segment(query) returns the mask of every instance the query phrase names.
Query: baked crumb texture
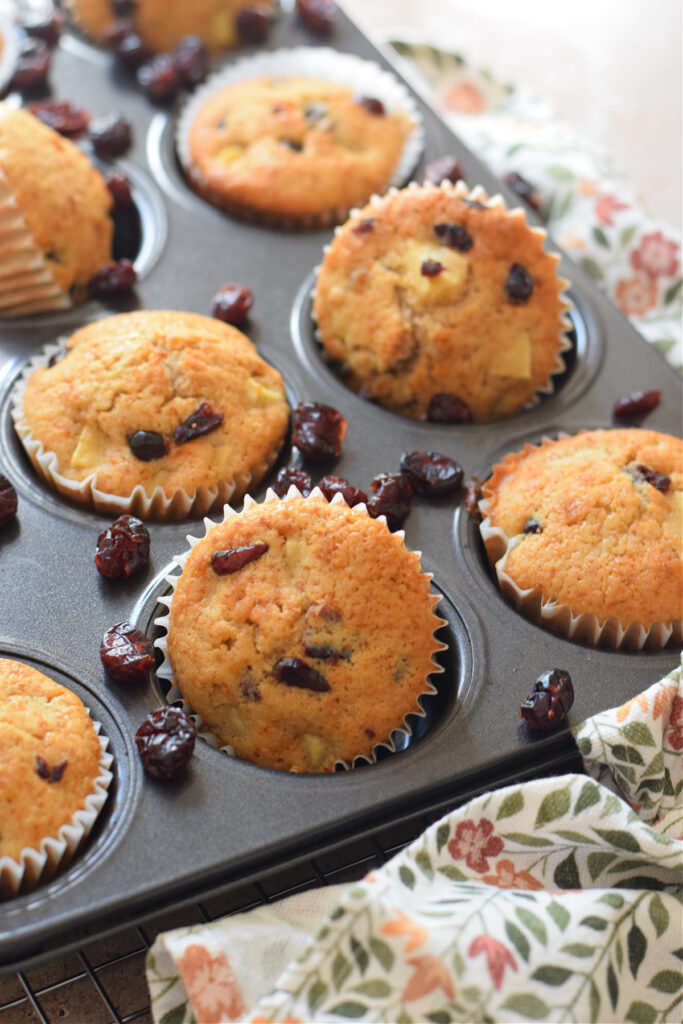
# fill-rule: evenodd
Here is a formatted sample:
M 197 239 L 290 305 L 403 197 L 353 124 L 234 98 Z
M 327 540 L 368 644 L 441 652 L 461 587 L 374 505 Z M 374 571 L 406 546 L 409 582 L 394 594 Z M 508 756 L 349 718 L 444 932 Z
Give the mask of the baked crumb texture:
M 201 514 L 215 504 L 243 494 L 249 484 L 256 485 L 271 467 L 283 442 L 288 425 L 289 411 L 281 375 L 259 356 L 254 346 L 240 331 L 213 318 L 185 312 L 141 311 L 101 319 L 78 330 L 67 342 L 67 354 L 51 367 L 43 365 L 31 372 L 14 411 L 18 431 L 37 469 L 63 493 L 101 509 L 128 510 L 162 518 L 180 518 L 192 511 Z M 224 416 L 220 426 L 185 443 L 175 443 L 172 432 L 205 402 Z M 128 441 L 139 430 L 160 433 L 167 442 L 168 454 L 146 461 L 134 456 Z
M 106 797 L 106 789 L 112 779 L 108 768 L 112 759 L 104 750 L 96 727 L 80 699 L 72 692 L 23 662 L 0 658 L 0 748 L 2 752 L 0 771 L 0 893 L 6 895 L 46 874 L 75 849 L 91 826 Z
M 683 578 L 681 536 L 682 521 L 683 445 L 679 438 L 643 429 L 592 430 L 531 446 L 503 458 L 483 487 L 481 531 L 490 560 L 495 566 L 502 592 L 527 615 L 544 626 L 572 638 L 613 647 L 659 647 L 671 640 L 683 640 Z M 540 532 L 523 532 L 530 519 L 539 524 Z
M 221 745 L 230 745 L 239 757 L 269 768 L 299 772 L 330 772 L 338 761 L 348 764 L 358 755 L 372 760 L 375 745 L 389 742 L 393 729 L 406 730 L 405 715 L 420 713 L 419 696 L 435 690 L 426 677 L 441 670 L 432 658 L 444 646 L 432 635 L 442 622 L 433 612 L 437 598 L 429 592 L 430 577 L 421 571 L 418 554 L 407 551 L 400 534 L 391 534 L 383 520 L 370 519 L 363 507 L 350 509 L 338 498 L 329 505 L 317 490 L 305 500 L 297 492 L 280 501 L 271 491 L 263 504 L 247 503 L 248 508 L 209 530 L 188 555 L 171 601 L 166 643 L 174 680 L 183 696 Z M 329 688 L 322 692 L 277 681 L 275 666 L 281 659 L 298 658 L 320 674 Z M 210 564 L 214 552 L 265 543 L 268 551 L 232 575 L 218 576 Z
M 382 406 L 407 417 L 425 419 L 433 395 L 454 394 L 467 404 L 476 422 L 490 421 L 518 411 L 544 391 L 552 391 L 552 375 L 564 369 L 561 352 L 566 349 L 567 302 L 561 293 L 568 283 L 557 275 L 559 256 L 544 251 L 545 232 L 528 226 L 522 209 L 508 211 L 500 196 L 490 200 L 480 188 L 470 192 L 464 183 L 409 187 L 373 200 L 361 210 L 354 210 L 326 250 L 316 286 L 314 314 L 323 348 L 339 366 L 349 387 L 368 389 Z M 505 287 L 512 264 L 521 264 L 532 277 L 533 291 L 528 301 L 516 303 L 509 300 Z M 470 238 L 459 248 L 448 244 L 435 230 L 439 225 L 454 225 Z M 421 270 L 428 260 L 442 268 L 432 276 Z
M 312 78 L 264 76 L 231 84 L 214 93 L 202 104 L 188 129 L 186 171 L 195 190 L 211 203 L 235 215 L 281 226 L 309 226 L 313 223 L 338 223 L 354 204 L 365 202 L 372 193 L 387 188 L 414 123 L 399 109 L 379 115 L 368 110 L 349 87 Z
M 220 53 L 237 45 L 239 41 L 236 28 L 236 18 L 242 8 L 248 5 L 251 0 L 136 0 L 130 15 L 138 32 L 147 46 L 156 51 L 163 52 L 170 50 L 183 37 L 191 34 L 199 37 L 211 53 Z M 74 23 L 93 39 L 100 43 L 116 18 L 110 0 L 65 0 L 66 7 Z M 273 6 L 271 0 L 264 0 L 268 5 Z
M 110 216 L 113 200 L 103 178 L 76 146 L 23 109 L 13 109 L 0 102 L 0 317 L 11 317 L 66 307 L 86 299 L 88 282 L 111 257 L 113 222 Z

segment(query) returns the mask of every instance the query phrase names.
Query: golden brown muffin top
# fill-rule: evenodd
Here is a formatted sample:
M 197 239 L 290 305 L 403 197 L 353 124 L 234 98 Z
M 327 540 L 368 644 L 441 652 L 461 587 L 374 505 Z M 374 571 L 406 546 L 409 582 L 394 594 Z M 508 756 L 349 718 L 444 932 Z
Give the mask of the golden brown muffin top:
M 218 53 L 234 46 L 238 41 L 235 23 L 237 15 L 251 0 L 135 0 L 130 15 L 144 42 L 154 50 L 164 52 L 169 50 L 184 36 L 192 34 L 198 36 L 212 53 Z M 66 0 L 67 8 L 78 25 L 90 36 L 100 42 L 115 19 L 110 0 Z M 273 0 L 264 0 L 271 7 Z
M 601 621 L 612 616 L 625 626 L 634 621 L 648 627 L 653 623 L 677 620 L 683 616 L 683 571 L 681 550 L 683 467 L 683 442 L 669 435 L 635 428 L 583 432 L 508 455 L 494 468 L 492 477 L 483 487 L 489 521 L 509 538 L 522 538 L 509 552 L 504 569 L 520 588 L 540 590 L 546 600 L 556 600 L 575 613 L 592 613 Z
M 509 211 L 502 205 L 485 206 L 467 198 L 466 188 L 409 186 L 359 210 L 340 228 L 326 253 L 318 279 L 314 308 L 324 347 L 349 376 L 344 380 L 355 390 L 366 386 L 381 404 L 408 417 L 425 419 L 433 395 L 452 393 L 467 404 L 475 421 L 486 421 L 518 411 L 547 382 L 558 364 L 562 312 L 566 305 L 559 295 L 565 283 L 557 274 L 558 256 L 543 251 L 544 233 L 528 226 L 522 211 Z M 533 291 L 521 302 L 508 294 L 508 279 L 514 265 L 521 265 L 531 277 Z
M 365 201 L 374 191 L 387 187 L 412 124 L 401 111 L 373 113 L 345 86 L 309 78 L 265 76 L 228 85 L 211 96 L 199 111 L 189 131 L 190 174 L 201 192 L 202 184 L 233 203 L 266 213 L 299 216 L 324 213 Z
M 101 745 L 90 717 L 81 701 L 75 694 L 24 663 L 2 658 L 0 662 L 0 844 L 0 854 L 16 859 L 25 847 L 39 849 L 42 838 L 57 836 L 61 826 L 71 822 L 74 814 L 85 806 L 86 797 L 95 790 L 95 780 L 100 773 Z
M 37 369 L 28 380 L 24 402 L 24 418 L 35 439 L 57 455 L 61 475 L 80 481 L 97 472 L 97 487 L 109 493 L 126 496 L 140 483 L 148 494 L 157 486 L 169 495 L 179 488 L 189 493 L 253 472 L 257 481 L 281 446 L 288 424 L 289 411 L 281 375 L 260 357 L 252 343 L 239 330 L 215 319 L 191 313 L 170 311 L 139 311 L 98 320 L 78 330 L 67 342 L 67 354 L 51 367 Z M 173 432 L 205 403 L 224 418 L 216 428 L 184 442 L 177 442 Z M 168 453 L 145 462 L 134 454 L 128 441 L 138 430 L 162 434 Z
M 231 744 L 239 756 L 265 767 L 306 772 L 331 771 L 336 760 L 352 760 L 357 754 L 369 755 L 375 744 L 388 739 L 393 728 L 402 728 L 404 715 L 417 709 L 417 697 L 428 689 L 425 679 L 434 668 L 430 655 L 441 646 L 432 637 L 437 624 L 426 576 L 421 572 L 418 555 L 407 550 L 401 538 L 364 512 L 314 496 L 308 499 L 268 500 L 216 526 L 192 549 L 171 602 L 168 650 L 176 682 L 188 702 L 222 744 Z M 265 552 L 231 575 L 217 575 L 211 563 L 215 552 L 267 544 Z M 318 687 L 278 680 L 278 662 L 295 658 L 305 663 Z
M 37 246 L 46 257 L 56 281 L 65 292 L 75 291 L 74 299 L 79 300 L 88 282 L 111 257 L 113 222 L 110 216 L 113 200 L 103 178 L 76 146 L 23 109 L 11 109 L 0 103 L 0 176 L 4 175 Z

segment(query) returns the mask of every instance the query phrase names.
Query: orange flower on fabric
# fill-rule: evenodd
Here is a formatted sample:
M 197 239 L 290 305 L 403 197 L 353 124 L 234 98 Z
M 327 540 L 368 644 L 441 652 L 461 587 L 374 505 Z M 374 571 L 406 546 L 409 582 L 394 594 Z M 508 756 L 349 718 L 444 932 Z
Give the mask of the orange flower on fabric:
M 203 1024 L 219 1024 L 223 1019 L 238 1020 L 243 1017 L 247 1010 L 226 956 L 223 952 L 213 957 L 204 946 L 196 944 L 188 947 L 183 955 L 177 961 L 179 973 L 196 1017 Z
M 468 867 L 481 874 L 489 870 L 488 857 L 496 857 L 503 849 L 504 843 L 499 837 L 491 835 L 494 828 L 493 823 L 483 818 L 477 823 L 470 819 L 458 824 L 455 831 L 454 837 L 448 844 L 448 850 L 453 859 L 465 859 Z
M 655 306 L 657 297 L 657 286 L 655 281 L 648 278 L 641 274 L 633 278 L 620 280 L 617 284 L 616 291 L 617 301 L 623 313 L 628 316 L 642 316 Z
M 444 97 L 444 103 L 448 109 L 465 114 L 481 114 L 485 109 L 485 99 L 480 89 L 471 81 L 462 81 L 452 86 L 446 93 Z
M 408 960 L 408 964 L 415 967 L 415 971 L 409 979 L 401 995 L 404 1002 L 415 1001 L 439 987 L 450 999 L 455 999 L 455 991 L 450 973 L 445 964 L 435 956 L 429 955 L 424 955 L 419 957 Z
M 601 223 L 607 226 L 613 226 L 614 221 L 613 217 L 616 212 L 630 208 L 627 204 L 621 203 L 616 197 L 611 195 L 601 197 L 595 207 L 595 215 Z
M 683 749 L 683 698 L 676 696 L 674 699 L 669 720 L 669 729 L 671 730 L 666 738 L 665 742 L 668 742 L 669 746 L 675 750 L 679 750 Z
M 474 957 L 484 952 L 487 962 L 487 967 L 495 989 L 500 990 L 506 965 L 517 973 L 517 964 L 509 949 L 503 943 L 489 935 L 483 934 L 472 941 L 468 950 L 468 956 Z
M 662 276 L 673 276 L 677 271 L 679 264 L 679 246 L 674 242 L 667 240 L 661 232 L 654 232 L 643 236 L 639 246 L 631 255 L 631 262 L 636 271 L 641 271 L 653 279 Z
M 671 686 L 662 686 L 657 692 L 654 699 L 652 716 L 655 721 L 663 715 L 668 712 L 672 702 L 672 698 L 676 690 L 676 685 Z
M 487 884 L 506 889 L 539 890 L 543 888 L 543 884 L 526 871 L 516 871 L 513 862 L 508 859 L 501 859 L 495 866 L 496 875 L 485 875 L 482 880 Z
M 404 935 L 411 936 L 405 947 L 405 952 L 411 952 L 425 942 L 428 936 L 427 930 L 413 921 L 399 910 L 396 910 L 399 916 L 398 920 L 386 922 L 380 929 L 381 933 L 387 935 Z
M 642 693 L 628 701 L 617 709 L 616 716 L 618 722 L 621 723 L 627 718 L 636 703 L 644 713 L 648 713 L 648 703 L 646 694 Z

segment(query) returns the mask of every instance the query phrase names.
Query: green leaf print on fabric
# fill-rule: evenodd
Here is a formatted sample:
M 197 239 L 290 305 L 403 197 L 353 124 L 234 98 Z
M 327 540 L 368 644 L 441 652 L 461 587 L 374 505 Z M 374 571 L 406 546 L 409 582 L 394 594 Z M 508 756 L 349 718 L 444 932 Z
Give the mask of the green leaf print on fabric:
M 437 845 L 437 851 L 439 854 L 448 841 L 450 836 L 451 828 L 450 824 L 447 822 L 442 824 L 438 827 L 436 835 Z
M 600 874 L 611 864 L 618 858 L 618 854 L 611 852 L 603 851 L 605 852 L 591 852 L 588 856 L 587 863 L 592 882 L 595 881 Z
M 363 995 L 373 998 L 380 998 L 388 996 L 392 994 L 392 988 L 387 982 L 379 979 L 370 980 L 354 987 L 353 991 L 358 992 Z
M 596 783 L 588 781 L 584 784 L 574 807 L 574 815 L 577 816 L 583 811 L 591 807 L 600 802 L 601 798 L 601 793 L 600 788 Z M 587 740 L 589 748 L 591 744 Z
M 648 906 L 648 913 L 656 932 L 658 938 L 666 931 L 669 925 L 670 916 L 659 895 L 655 895 L 650 900 Z
M 553 919 L 562 932 L 565 930 L 570 921 L 571 916 L 568 910 L 558 902 L 554 901 L 547 908 L 549 914 Z
M 574 972 L 568 969 L 551 965 L 543 965 L 535 970 L 531 977 L 535 980 L 537 980 L 547 985 L 556 987 L 563 984 Z
M 525 908 L 517 907 L 515 912 L 520 921 L 536 938 L 540 942 L 545 946 L 547 943 L 547 934 L 545 926 L 542 919 Z
M 164 1015 L 161 1019 L 160 1024 L 182 1024 L 185 1019 L 187 1008 L 187 1003 L 183 1003 L 174 1007 L 166 1013 Z
M 335 957 L 332 967 L 332 981 L 337 992 L 352 972 L 352 967 L 348 959 L 339 951 Z
M 617 979 L 612 963 L 610 961 L 607 968 L 607 984 L 609 997 L 613 1010 L 616 1010 L 617 1002 L 618 1002 L 619 990 Z
M 415 861 L 417 865 L 430 881 L 434 876 L 434 872 L 429 855 L 425 850 L 420 850 L 415 857 Z
M 677 993 L 683 984 L 683 973 L 669 970 L 662 970 L 655 975 L 649 983 L 648 987 L 656 989 L 658 991 L 671 994 Z
M 654 1024 L 658 1015 L 657 1011 L 651 1004 L 640 1001 L 635 1001 L 630 1004 L 626 1014 L 626 1021 L 635 1024 Z
M 521 1016 L 534 1020 L 541 1020 L 546 1017 L 550 1009 L 544 1001 L 532 993 L 520 993 L 509 996 L 507 1000 L 503 1003 L 501 1008 L 512 1010 Z
M 583 943 L 570 943 L 561 947 L 560 951 L 579 958 L 587 958 L 593 956 L 597 947 Z
M 367 1011 L 367 1005 L 353 1001 L 345 1001 L 331 1008 L 330 1012 L 346 1018 L 357 1019 L 365 1015 Z
M 578 889 L 581 885 L 579 873 L 574 852 L 573 850 L 555 869 L 553 877 L 554 883 L 558 889 Z
M 530 945 L 524 934 L 514 923 L 505 921 L 505 932 L 517 951 L 527 963 L 530 955 Z
M 641 848 L 638 842 L 630 832 L 619 830 L 612 830 L 594 829 L 594 831 L 604 839 L 606 843 L 620 849 L 635 853 L 641 852 Z
M 352 954 L 362 976 L 369 965 L 369 955 L 361 944 L 353 937 L 350 938 L 350 946 Z
M 390 947 L 384 941 L 371 936 L 368 943 L 370 950 L 376 958 L 388 973 L 391 969 L 394 962 L 394 955 Z
M 399 870 L 399 876 L 403 884 L 410 889 L 413 889 L 415 884 L 415 875 L 409 868 L 404 865 L 402 865 Z
M 312 985 L 308 993 L 308 1007 L 310 1012 L 314 1013 L 326 998 L 328 990 L 324 982 L 318 979 Z
M 639 746 L 654 747 L 655 741 L 649 728 L 644 723 L 636 722 L 625 724 L 622 730 L 623 737 L 630 742 Z
M 645 936 L 641 929 L 634 923 L 629 931 L 627 939 L 628 959 L 630 969 L 634 978 L 637 978 L 637 972 L 646 954 L 647 948 L 647 941 Z
M 549 794 L 544 798 L 541 804 L 534 824 L 536 828 L 563 816 L 569 812 L 571 804 L 571 800 L 569 787 L 565 787 Z
M 516 790 L 507 796 L 503 800 L 496 816 L 496 820 L 508 817 L 518 813 L 523 810 L 524 804 L 524 799 L 521 790 Z

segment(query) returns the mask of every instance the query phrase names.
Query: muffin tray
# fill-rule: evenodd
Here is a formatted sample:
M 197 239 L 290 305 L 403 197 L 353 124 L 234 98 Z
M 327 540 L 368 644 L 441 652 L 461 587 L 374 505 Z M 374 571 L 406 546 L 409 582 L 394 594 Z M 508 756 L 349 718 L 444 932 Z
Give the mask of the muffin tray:
M 53 95 L 84 104 L 93 115 L 121 107 L 134 125 L 134 147 L 118 165 L 131 179 L 142 222 L 137 295 L 112 307 L 91 303 L 66 312 L 0 323 L 0 470 L 14 482 L 20 498 L 18 518 L 0 533 L 3 597 L 0 614 L 0 656 L 23 659 L 77 692 L 109 737 L 115 777 L 107 803 L 85 849 L 54 880 L 1 905 L 0 969 L 9 970 L 47 958 L 94 935 L 173 903 L 186 902 L 311 855 L 319 848 L 394 822 L 410 812 L 460 798 L 568 757 L 570 733 L 537 738 L 519 721 L 518 708 L 537 675 L 551 666 L 569 669 L 576 689 L 572 723 L 631 697 L 675 666 L 677 650 L 623 654 L 591 649 L 555 637 L 527 621 L 502 600 L 489 572 L 477 528 L 455 499 L 416 500 L 405 527 L 407 546 L 420 551 L 442 599 L 444 670 L 406 748 L 364 768 L 322 776 L 273 772 L 230 757 L 199 741 L 187 777 L 166 786 L 145 777 L 134 747 L 133 734 L 147 713 L 164 702 L 157 680 L 138 690 L 107 682 L 98 655 L 102 633 L 120 619 L 132 621 L 151 634 L 172 558 L 186 548 L 186 535 L 202 533 L 201 523 L 150 524 L 152 558 L 147 573 L 125 582 L 109 582 L 98 575 L 93 562 L 97 534 L 112 520 L 73 506 L 48 490 L 31 468 L 14 432 L 10 412 L 12 387 L 28 359 L 49 342 L 92 319 L 129 308 L 174 308 L 209 314 L 213 295 L 226 280 L 239 281 L 254 290 L 255 304 L 246 331 L 262 355 L 283 373 L 291 406 L 303 400 L 325 402 L 339 409 L 350 421 L 341 459 L 328 470 L 365 489 L 379 472 L 397 472 L 401 453 L 420 448 L 450 454 L 470 473 L 485 476 L 498 457 L 542 436 L 610 425 L 614 399 L 636 389 L 662 389 L 662 404 L 647 418 L 647 426 L 673 434 L 681 431 L 680 378 L 571 262 L 564 259 L 560 270 L 571 283 L 574 347 L 555 393 L 529 411 L 490 425 L 448 426 L 404 420 L 353 395 L 320 356 L 310 315 L 314 269 L 332 232 L 284 233 L 233 221 L 204 203 L 187 187 L 175 159 L 173 141 L 177 111 L 159 112 L 115 69 L 110 56 L 67 32 L 53 58 Z M 342 13 L 328 44 L 373 60 L 405 78 L 425 122 L 425 162 L 448 152 L 460 159 L 468 184 L 507 194 L 420 96 L 405 64 L 369 41 Z M 267 47 L 320 44 L 284 10 Z M 277 465 L 298 464 L 298 456 L 287 444 Z M 262 499 L 268 480 L 253 495 Z

